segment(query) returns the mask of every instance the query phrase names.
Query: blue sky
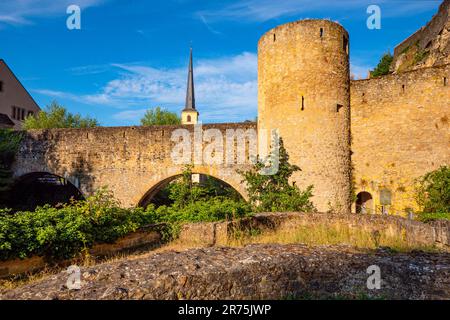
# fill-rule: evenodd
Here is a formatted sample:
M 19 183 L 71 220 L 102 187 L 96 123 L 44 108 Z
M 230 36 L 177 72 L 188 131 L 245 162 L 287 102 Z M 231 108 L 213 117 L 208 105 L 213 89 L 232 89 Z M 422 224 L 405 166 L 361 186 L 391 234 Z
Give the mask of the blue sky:
M 338 0 L 226 0 L 175 0 L 155 1 L 133 0 L 1 0 L 0 5 L 0 55 L 13 70 L 42 108 L 55 99 L 72 111 L 97 118 L 105 126 L 137 125 L 145 109 L 159 105 L 169 110 L 179 112 L 184 104 L 189 48 L 191 42 L 194 49 L 194 66 L 197 108 L 204 123 L 242 121 L 255 118 L 257 111 L 257 40 L 268 30 L 280 24 L 306 18 L 325 18 L 340 22 L 350 33 L 350 48 L 352 71 L 357 78 L 365 76 L 369 68 L 373 68 L 383 53 L 393 49 L 400 42 L 428 22 L 436 12 L 441 1 L 425 0 Z M 81 30 L 68 30 L 66 26 L 66 9 L 71 3 L 81 6 Z M 379 4 L 383 18 L 380 30 L 370 30 L 366 27 L 367 7 L 371 4 Z

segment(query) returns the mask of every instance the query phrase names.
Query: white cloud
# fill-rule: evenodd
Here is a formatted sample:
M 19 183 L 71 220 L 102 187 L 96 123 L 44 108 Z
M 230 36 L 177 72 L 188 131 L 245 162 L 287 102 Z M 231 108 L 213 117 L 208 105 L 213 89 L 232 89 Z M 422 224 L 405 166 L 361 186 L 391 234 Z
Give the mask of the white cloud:
M 208 30 L 212 33 L 217 35 L 222 34 L 221 32 L 211 27 L 210 25 L 202 14 L 198 14 L 199 17 L 202 22 Z
M 83 9 L 101 4 L 107 1 L 107 0 L 45 0 L 0 0 L 0 24 L 19 25 L 32 24 L 32 19 L 37 17 L 59 15 L 65 15 L 67 7 L 72 4 L 77 4 L 83 11 Z
M 186 91 L 187 73 L 187 66 L 174 68 L 157 68 L 140 64 L 111 64 L 110 67 L 116 70 L 118 75 L 116 79 L 109 81 L 99 92 L 79 95 L 49 90 L 34 90 L 35 92 L 58 98 L 63 98 L 91 105 L 101 105 L 124 109 L 114 115 L 114 119 L 131 120 L 138 120 L 142 115 L 145 108 L 153 107 L 159 105 L 174 111 L 181 110 L 184 105 Z M 213 59 L 199 59 L 194 65 L 195 91 L 197 108 L 201 114 L 201 121 L 239 121 L 249 119 L 253 119 L 257 108 L 257 57 L 255 53 L 244 52 L 238 55 Z M 82 67 L 76 70 L 84 70 Z
M 73 75 L 82 76 L 84 75 L 99 74 L 110 70 L 110 65 L 89 65 L 85 66 L 75 67 L 67 69 L 67 71 L 71 72 Z
M 129 121 L 130 120 L 135 121 L 143 117 L 147 109 L 138 109 L 136 110 L 130 110 L 119 112 L 113 115 L 113 118 L 119 120 Z

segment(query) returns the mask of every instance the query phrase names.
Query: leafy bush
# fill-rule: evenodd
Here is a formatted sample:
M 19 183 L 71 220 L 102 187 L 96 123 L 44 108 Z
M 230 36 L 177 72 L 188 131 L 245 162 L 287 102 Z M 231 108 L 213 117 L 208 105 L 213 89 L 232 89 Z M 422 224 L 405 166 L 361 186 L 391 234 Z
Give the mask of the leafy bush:
M 434 221 L 439 220 L 450 220 L 450 214 L 449 212 L 445 213 L 425 213 L 421 212 L 417 217 L 417 221 L 418 220 L 425 223 Z
M 414 56 L 413 64 L 415 65 L 419 63 L 423 60 L 429 55 L 429 51 L 420 50 L 419 48 L 419 50 Z
M 373 71 L 370 72 L 370 74 L 371 78 L 378 77 L 384 75 L 386 75 L 390 73 L 390 68 L 391 64 L 393 61 L 393 56 L 389 53 L 385 54 L 384 54 L 380 61 Z
M 218 197 L 194 202 L 181 207 L 175 205 L 171 206 L 161 206 L 154 210 L 155 217 L 155 221 L 160 222 L 178 223 L 181 222 L 208 222 L 241 218 L 251 213 L 251 209 L 250 206 L 244 202 L 239 202 L 229 199 Z M 152 209 L 147 208 L 147 212 L 152 211 Z
M 418 203 L 422 208 L 422 213 L 450 213 L 450 167 L 443 166 L 436 170 L 428 173 L 419 179 L 416 194 L 416 199 Z
M 144 116 L 141 120 L 141 125 L 145 126 L 160 125 L 174 125 L 182 123 L 180 117 L 176 113 L 165 110 L 160 107 L 157 107 L 152 109 L 147 110 Z
M 279 165 L 278 170 L 275 174 L 269 175 L 261 175 L 259 171 L 265 167 L 265 163 L 261 160 L 257 161 L 253 168 L 247 171 L 238 171 L 244 178 L 243 182 L 246 183 L 249 196 L 250 203 L 255 211 L 263 212 L 304 211 L 306 212 L 315 210 L 311 201 L 313 186 L 306 187 L 306 190 L 300 190 L 295 184 L 290 184 L 289 179 L 293 173 L 301 169 L 297 166 L 289 163 L 289 156 L 284 146 L 283 141 L 280 137 L 279 144 Z
M 21 141 L 23 137 L 23 133 L 14 131 L 9 129 L 0 129 L 0 169 L 9 169 L 9 168 L 14 160 L 15 156 L 17 152 Z
M 153 222 L 153 214 L 142 209 L 123 209 L 113 200 L 111 194 L 104 190 L 100 190 L 96 195 L 85 200 L 72 203 L 61 208 L 53 208 L 49 206 L 39 207 L 33 212 L 19 212 L 12 214 L 7 210 L 0 210 L 0 260 L 29 257 L 33 255 L 37 255 L 55 259 L 65 259 L 73 257 L 84 249 L 90 247 L 95 243 L 105 243 L 112 242 L 146 224 Z
M 47 106 L 46 110 L 42 110 L 35 116 L 28 116 L 25 120 L 23 126 L 25 130 L 34 129 L 66 128 L 89 128 L 98 126 L 97 120 L 87 117 L 83 117 L 79 114 L 73 114 L 67 111 L 67 109 L 55 102 L 52 102 L 51 106 Z
M 11 170 L 11 166 L 13 163 L 21 141 L 23 137 L 23 133 L 21 132 L 13 131 L 9 129 L 0 129 L 0 207 L 3 207 L 7 201 L 9 197 L 9 191 L 11 186 L 13 182 L 13 173 Z
M 238 192 L 228 185 L 212 177 L 205 177 L 200 184 L 192 182 L 192 165 L 188 165 L 184 169 L 180 178 L 167 185 L 167 187 L 160 191 L 169 199 L 170 204 L 176 207 L 181 208 L 185 206 L 201 200 L 206 200 L 214 198 L 229 199 L 239 202 L 243 200 Z
M 35 255 L 57 260 L 72 258 L 87 248 L 91 247 L 96 243 L 111 243 L 145 225 L 156 223 L 164 223 L 168 224 L 161 230 L 164 240 L 170 240 L 175 237 L 181 223 L 186 222 L 215 221 L 243 217 L 250 212 L 249 206 L 244 203 L 218 197 L 194 202 L 190 202 L 183 206 L 175 205 L 169 207 L 163 206 L 156 209 L 152 204 L 146 208 L 133 208 L 127 209 L 121 208 L 110 192 L 102 189 L 93 196 L 81 201 L 75 201 L 61 208 L 55 208 L 48 205 L 36 208 L 35 212 L 18 212 L 13 214 L 7 209 L 0 210 L 0 260 L 29 257 Z

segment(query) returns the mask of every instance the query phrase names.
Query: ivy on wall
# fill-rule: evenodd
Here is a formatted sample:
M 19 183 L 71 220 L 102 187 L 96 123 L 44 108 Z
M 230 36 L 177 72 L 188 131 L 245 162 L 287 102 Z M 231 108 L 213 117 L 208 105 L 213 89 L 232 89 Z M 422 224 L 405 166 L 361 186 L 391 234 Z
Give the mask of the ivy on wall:
M 13 174 L 11 168 L 14 161 L 21 141 L 23 137 L 23 132 L 19 132 L 8 129 L 0 129 L 0 207 L 4 207 L 7 197 L 8 192 L 12 184 L 13 180 Z

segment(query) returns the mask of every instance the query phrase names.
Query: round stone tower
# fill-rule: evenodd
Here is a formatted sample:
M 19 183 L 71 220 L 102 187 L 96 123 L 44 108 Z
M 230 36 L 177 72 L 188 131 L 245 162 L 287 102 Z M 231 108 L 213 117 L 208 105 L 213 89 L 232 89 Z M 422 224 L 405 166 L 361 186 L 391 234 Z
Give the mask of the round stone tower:
M 314 186 L 314 196 L 312 200 L 319 211 L 350 212 L 351 204 L 350 95 L 349 58 L 349 37 L 347 31 L 339 24 L 325 20 L 304 20 L 281 25 L 271 30 L 261 37 L 258 44 L 258 130 L 278 129 L 290 157 L 290 162 L 299 166 L 301 170 L 293 175 L 293 180 L 302 189 L 310 185 Z

